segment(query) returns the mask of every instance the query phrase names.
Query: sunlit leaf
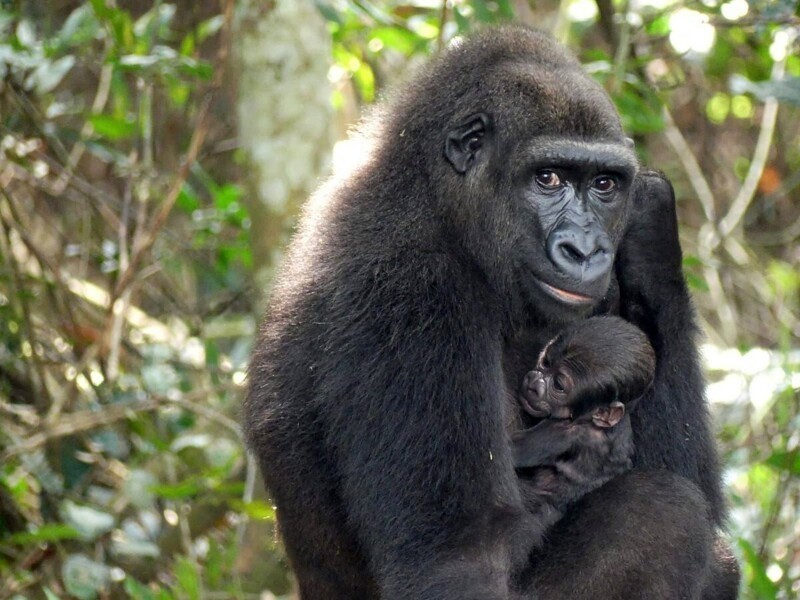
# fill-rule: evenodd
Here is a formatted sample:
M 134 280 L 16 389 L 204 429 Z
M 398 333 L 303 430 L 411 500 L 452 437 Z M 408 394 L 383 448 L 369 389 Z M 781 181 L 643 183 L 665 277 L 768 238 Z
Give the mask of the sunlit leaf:
M 88 116 L 88 120 L 92 125 L 96 134 L 110 140 L 117 140 L 130 137 L 136 133 L 137 129 L 137 125 L 135 121 L 132 117 L 124 118 L 119 118 L 111 115 L 101 114 L 97 114 Z
M 224 23 L 224 17 L 221 15 L 217 15 L 200 23 L 197 28 L 197 33 L 198 41 L 202 42 L 219 32 Z
M 737 74 L 732 74 L 729 81 L 729 86 L 732 92 L 740 94 L 743 93 L 749 93 L 762 101 L 772 98 L 776 99 L 780 102 L 796 106 L 800 106 L 800 77 L 796 77 L 788 76 L 782 79 L 768 81 L 758 82 L 751 81 L 745 77 Z
M 64 46 L 79 46 L 95 38 L 100 30 L 100 24 L 92 8 L 89 4 L 83 4 L 70 13 L 58 34 L 58 42 Z
M 154 503 L 155 495 L 152 488 L 159 482 L 154 474 L 148 471 L 141 469 L 133 469 L 130 472 L 123 486 L 123 491 L 133 506 L 141 509 L 150 507 Z
M 117 535 L 115 531 L 115 535 L 112 541 L 111 548 L 114 554 L 118 556 L 158 558 L 161 553 L 158 545 L 151 541 L 144 539 L 137 539 L 125 534 Z
M 75 57 L 72 55 L 68 55 L 53 61 L 45 60 L 41 61 L 26 82 L 26 87 L 33 87 L 38 94 L 44 94 L 49 92 L 56 88 L 75 64 Z
M 83 554 L 72 554 L 65 559 L 62 568 L 62 576 L 66 590 L 72 595 L 82 600 L 91 600 L 97 597 L 99 592 L 107 587 L 110 582 L 110 568 L 103 564 L 92 560 Z
M 265 520 L 274 521 L 275 517 L 275 510 L 273 506 L 263 501 L 253 500 L 249 502 L 244 502 L 238 499 L 230 500 L 231 507 L 238 511 L 243 512 L 253 519 L 258 520 Z
M 79 505 L 67 499 L 61 506 L 61 514 L 65 523 L 69 525 L 77 531 L 84 540 L 93 540 L 112 529 L 115 523 L 115 519 L 112 515 L 89 506 Z
M 396 27 L 383 27 L 371 31 L 371 39 L 377 39 L 381 41 L 384 47 L 389 48 L 407 56 L 412 54 L 424 45 L 424 41 L 412 32 L 402 28 Z

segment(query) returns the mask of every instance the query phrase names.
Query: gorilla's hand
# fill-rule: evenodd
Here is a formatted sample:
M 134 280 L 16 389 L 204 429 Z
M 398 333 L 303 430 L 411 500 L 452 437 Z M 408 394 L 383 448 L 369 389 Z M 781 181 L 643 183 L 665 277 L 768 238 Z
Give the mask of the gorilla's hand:
M 631 215 L 628 227 L 618 251 L 617 272 L 622 293 L 629 296 L 650 295 L 662 289 L 664 285 L 674 285 L 678 279 L 682 283 L 681 259 L 674 191 L 668 179 L 655 171 L 645 171 L 637 176 L 631 192 Z
M 651 171 L 645 171 L 637 176 L 631 194 L 631 216 L 628 227 L 619 248 L 616 269 L 621 295 L 620 311 L 623 317 L 637 325 L 645 331 L 653 342 L 656 327 L 662 313 L 670 306 L 669 313 L 677 310 L 682 314 L 689 298 L 682 271 L 682 256 L 678 235 L 678 227 L 674 193 L 671 183 L 661 174 Z M 691 320 L 673 315 L 669 323 L 687 324 Z

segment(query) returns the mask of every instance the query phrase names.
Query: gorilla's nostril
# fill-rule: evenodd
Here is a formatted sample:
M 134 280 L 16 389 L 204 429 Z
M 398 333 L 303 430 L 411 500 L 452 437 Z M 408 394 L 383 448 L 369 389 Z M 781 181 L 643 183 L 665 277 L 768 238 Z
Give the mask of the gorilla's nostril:
M 574 246 L 570 244 L 566 243 L 561 245 L 561 251 L 567 259 L 580 264 L 585 261 L 585 257 L 582 252 Z

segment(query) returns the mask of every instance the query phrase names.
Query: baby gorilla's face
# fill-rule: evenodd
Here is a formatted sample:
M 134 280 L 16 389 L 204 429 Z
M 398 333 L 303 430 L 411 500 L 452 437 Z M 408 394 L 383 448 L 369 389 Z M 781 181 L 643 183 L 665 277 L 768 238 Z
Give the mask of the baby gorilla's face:
M 577 424 L 590 420 L 600 428 L 613 427 L 646 391 L 652 381 L 655 365 L 655 355 L 644 333 L 633 325 L 617 317 L 594 317 L 568 326 L 549 342 L 540 355 L 534 369 L 526 373 L 520 396 L 521 407 L 534 418 L 569 419 Z
M 571 407 L 574 403 L 575 377 L 572 371 L 566 363 L 557 356 L 553 356 L 553 344 L 549 343 L 540 355 L 536 367 L 525 375 L 522 388 L 522 405 L 531 416 L 538 418 L 568 419 L 573 417 Z
M 615 426 L 625 415 L 625 405 L 617 400 L 605 405 L 597 406 L 584 414 L 574 414 L 573 409 L 578 403 L 581 392 L 576 382 L 576 376 L 564 360 L 551 358 L 549 354 L 549 345 L 542 354 L 535 369 L 527 373 L 524 379 L 521 401 L 525 410 L 532 416 L 537 418 L 566 419 L 573 420 L 577 423 L 592 423 L 597 427 L 605 429 Z

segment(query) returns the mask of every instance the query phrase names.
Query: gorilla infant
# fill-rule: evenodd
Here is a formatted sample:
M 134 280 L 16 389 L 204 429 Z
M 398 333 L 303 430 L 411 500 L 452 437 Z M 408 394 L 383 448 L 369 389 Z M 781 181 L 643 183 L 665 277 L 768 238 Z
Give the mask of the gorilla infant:
M 618 317 L 605 316 L 593 318 L 568 326 L 548 342 L 541 354 L 534 369 L 527 373 L 522 385 L 521 404 L 527 413 L 537 418 L 571 419 L 590 410 L 617 401 L 630 409 L 652 383 L 655 371 L 655 354 L 646 336 L 640 329 Z M 607 408 L 601 411 L 592 411 L 593 421 L 598 427 L 613 427 L 625 413 L 624 407 L 610 412 Z M 604 422 L 611 417 L 613 422 Z
M 515 468 L 531 481 L 530 494 L 545 499 L 554 509 L 549 515 L 555 522 L 571 503 L 631 468 L 634 448 L 629 413 L 652 382 L 655 369 L 655 354 L 644 333 L 636 327 L 618 317 L 593 317 L 569 326 L 548 342 L 541 354 L 535 369 L 526 374 L 520 399 L 523 409 L 533 417 L 545 419 L 532 427 L 512 434 Z

